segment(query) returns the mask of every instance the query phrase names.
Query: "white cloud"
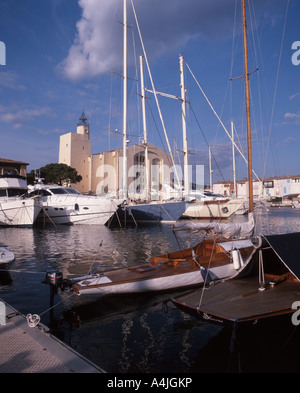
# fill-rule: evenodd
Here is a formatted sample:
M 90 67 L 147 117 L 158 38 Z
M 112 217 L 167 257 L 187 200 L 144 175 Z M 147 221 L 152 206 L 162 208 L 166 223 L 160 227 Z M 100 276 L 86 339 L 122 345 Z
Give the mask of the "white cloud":
M 8 108 L 9 107 L 0 106 L 0 121 L 6 123 L 12 124 L 14 128 L 20 128 L 23 124 L 33 120 L 35 118 L 42 116 L 47 116 L 52 115 L 52 111 L 50 107 L 35 108 L 33 109 L 12 107 Z
M 200 35 L 217 38 L 231 35 L 235 1 L 217 0 L 210 2 L 206 0 L 142 0 L 134 3 L 137 15 L 148 55 L 149 51 L 152 57 L 158 56 L 171 50 L 181 51 L 190 38 Z M 77 80 L 102 74 L 116 68 L 120 70 L 122 62 L 122 27 L 117 21 L 123 22 L 122 0 L 78 0 L 78 4 L 82 9 L 82 17 L 77 23 L 77 34 L 67 56 L 58 66 L 59 70 L 68 78 L 72 80 Z M 128 23 L 136 30 L 130 2 L 128 0 Z
M 25 90 L 26 88 L 26 86 L 25 86 L 19 82 L 19 78 L 18 75 L 11 71 L 1 71 L 0 76 L 0 87 L 3 87 L 15 90 Z
M 61 70 L 69 79 L 74 80 L 97 75 L 110 70 L 119 58 L 117 48 L 113 48 L 116 44 L 116 33 L 114 17 L 114 10 L 116 6 L 120 4 L 120 0 L 102 0 L 101 2 L 93 0 L 79 0 L 79 4 L 82 9 L 82 17 L 77 23 L 77 34 L 66 58 L 59 66 Z
M 300 120 L 300 112 L 294 113 L 293 113 L 288 112 L 284 114 L 284 118 L 288 120 L 292 120 L 295 121 Z
M 296 97 L 300 96 L 300 93 L 296 93 L 292 95 L 288 98 L 291 100 L 295 99 Z

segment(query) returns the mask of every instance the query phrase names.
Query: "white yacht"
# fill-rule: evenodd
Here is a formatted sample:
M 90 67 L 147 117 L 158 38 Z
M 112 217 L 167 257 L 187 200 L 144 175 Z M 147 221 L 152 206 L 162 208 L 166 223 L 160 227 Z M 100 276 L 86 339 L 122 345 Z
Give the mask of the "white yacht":
M 34 223 L 41 209 L 41 206 L 36 198 L 32 198 L 27 195 L 28 188 L 26 180 L 26 169 L 27 163 L 0 158 L 0 226 L 14 226 L 31 227 Z
M 118 207 L 124 200 L 103 198 L 101 197 L 84 195 L 70 187 L 55 185 L 45 185 L 40 181 L 33 186 L 29 186 L 29 196 L 39 196 L 39 200 L 41 205 L 41 211 L 38 218 L 38 223 L 53 224 L 95 224 L 102 225 L 106 224 L 116 211 Z

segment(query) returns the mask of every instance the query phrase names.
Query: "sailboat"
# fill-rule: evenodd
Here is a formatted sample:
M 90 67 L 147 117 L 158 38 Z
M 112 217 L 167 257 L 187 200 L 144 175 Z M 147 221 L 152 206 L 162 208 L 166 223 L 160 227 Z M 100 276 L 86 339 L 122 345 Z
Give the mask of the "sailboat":
M 235 275 L 230 278 L 209 287 L 203 287 L 195 291 L 177 297 L 172 301 L 176 306 L 185 312 L 213 323 L 228 324 L 235 326 L 248 323 L 252 324 L 267 319 L 286 316 L 295 313 L 295 306 L 300 294 L 300 274 L 299 265 L 296 260 L 300 238 L 300 233 L 285 234 L 265 236 L 260 236 L 256 238 L 257 247 L 255 252 L 241 270 Z M 249 211 L 253 212 L 252 183 L 251 134 L 250 111 L 248 62 L 247 55 L 247 42 L 246 21 L 245 0 L 242 0 L 243 20 L 244 52 L 247 122 L 249 174 Z
M 248 211 L 247 204 L 247 199 L 241 198 L 225 198 L 216 198 L 212 200 L 207 200 L 204 198 L 200 198 L 200 201 L 196 201 L 189 205 L 187 209 L 183 214 L 183 218 L 204 219 L 210 219 L 214 220 L 227 219 L 235 214 L 244 214 Z
M 127 0 L 123 0 L 123 149 L 122 178 L 123 182 L 122 189 L 123 197 L 128 201 L 116 211 L 114 222 L 120 223 L 133 223 L 136 225 L 140 223 L 148 223 L 176 222 L 180 218 L 191 202 L 183 199 L 177 200 L 172 199 L 160 200 L 152 200 L 149 192 L 147 198 L 151 200 L 140 203 L 129 199 L 127 180 L 128 182 L 127 163 L 127 146 L 128 142 L 127 135 L 127 52 L 127 9 L 126 4 Z M 145 113 L 145 91 L 143 83 L 143 70 L 142 59 L 140 56 L 141 88 L 141 94 L 142 100 L 144 135 L 143 145 L 145 149 L 146 183 L 146 189 L 149 189 L 150 175 L 148 157 L 148 146 Z M 165 131 L 168 147 L 170 145 Z M 172 159 L 172 153 L 169 147 L 169 151 Z
M 213 228 L 211 223 L 200 229 L 207 235 L 194 247 L 180 250 L 152 258 L 151 263 L 144 263 L 107 271 L 94 273 L 68 280 L 72 286 L 72 290 L 78 295 L 102 295 L 122 293 L 137 293 L 161 291 L 168 291 L 180 288 L 185 288 L 220 280 L 235 274 L 251 259 L 256 250 L 256 245 L 248 238 L 253 231 L 253 223 L 240 223 L 233 227 L 228 224 L 214 224 L 219 226 Z M 220 233 L 218 238 L 212 235 L 212 231 Z
M 187 230 L 190 224 L 193 229 L 201 232 L 202 239 L 195 247 L 168 253 L 152 258 L 151 262 L 103 272 L 97 272 L 70 280 L 74 292 L 79 295 L 101 295 L 121 293 L 134 293 L 173 290 L 201 284 L 205 285 L 234 275 L 246 265 L 256 252 L 256 244 L 251 239 L 254 227 L 253 213 L 249 213 L 249 222 L 236 224 L 214 223 L 174 223 L 175 230 Z
M 226 219 L 235 214 L 245 214 L 248 210 L 248 200 L 244 198 L 236 198 L 236 186 L 234 186 L 235 193 L 235 197 L 233 198 L 222 196 L 211 193 L 209 198 L 207 198 L 204 191 L 204 195 L 198 194 L 195 201 L 189 205 L 183 215 L 183 218 L 204 219 L 210 219 L 214 220 L 218 219 Z M 185 111 L 185 93 L 183 71 L 183 57 L 180 55 L 180 64 L 181 84 L 182 92 L 181 97 L 182 103 L 183 125 L 183 136 L 184 156 L 185 160 L 184 167 L 185 168 L 184 175 L 184 180 L 185 188 L 188 184 L 189 179 L 188 166 L 188 150 L 186 138 Z M 212 153 L 209 145 L 209 164 L 210 190 L 212 190 L 212 178 L 211 159 Z M 234 144 L 233 147 L 233 166 L 235 165 L 234 150 Z M 234 180 L 235 178 L 235 168 L 234 170 Z M 189 191 L 187 188 L 187 190 L 186 195 Z

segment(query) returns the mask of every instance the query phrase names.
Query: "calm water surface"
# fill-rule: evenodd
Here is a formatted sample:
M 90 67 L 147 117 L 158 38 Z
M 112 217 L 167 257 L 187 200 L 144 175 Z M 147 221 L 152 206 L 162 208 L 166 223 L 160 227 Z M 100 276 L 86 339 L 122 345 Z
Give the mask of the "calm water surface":
M 14 249 L 16 260 L 7 267 L 0 266 L 0 297 L 25 315 L 29 313 L 40 315 L 43 323 L 51 327 L 57 336 L 108 372 L 228 372 L 230 356 L 230 342 L 231 332 L 219 326 L 215 326 L 190 317 L 173 306 L 169 299 L 181 292 L 163 294 L 116 296 L 109 296 L 105 298 L 79 297 L 68 291 L 60 291 L 54 297 L 55 307 L 50 311 L 50 287 L 43 283 L 46 271 L 60 269 L 65 277 L 87 273 L 90 267 L 105 269 L 149 261 L 153 256 L 179 249 L 178 240 L 183 248 L 197 243 L 196 237 L 185 240 L 175 238 L 170 225 L 130 229 L 111 229 L 104 227 L 78 225 L 28 229 L 16 228 L 0 228 L 0 240 Z M 283 328 L 275 324 L 265 332 L 258 331 L 256 327 L 246 333 L 245 342 L 241 344 L 240 366 L 242 371 L 300 371 L 300 361 L 295 345 L 289 346 L 297 337 L 298 331 L 290 323 Z M 300 209 L 282 208 L 274 208 L 267 212 L 263 210 L 257 213 L 257 233 L 283 233 L 300 231 Z M 237 220 L 245 220 L 241 216 Z

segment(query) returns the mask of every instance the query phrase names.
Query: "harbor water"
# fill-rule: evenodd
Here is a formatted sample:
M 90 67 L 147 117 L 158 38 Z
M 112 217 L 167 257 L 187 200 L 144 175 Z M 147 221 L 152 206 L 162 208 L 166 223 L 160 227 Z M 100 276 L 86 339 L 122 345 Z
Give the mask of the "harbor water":
M 171 302 L 171 298 L 184 292 L 179 290 L 174 293 L 122 295 L 109 296 L 101 298 L 75 295 L 69 290 L 59 291 L 51 298 L 51 287 L 44 282 L 46 271 L 61 270 L 64 277 L 72 277 L 88 273 L 90 268 L 103 270 L 150 261 L 152 257 L 197 244 L 197 235 L 184 239 L 174 236 L 171 224 L 123 229 L 89 225 L 59 226 L 50 226 L 43 228 L 0 228 L 0 241 L 7 244 L 15 253 L 16 259 L 7 266 L 0 265 L 0 298 L 24 314 L 38 314 L 44 324 L 50 327 L 56 336 L 105 370 L 112 373 L 183 373 L 228 372 L 230 360 L 231 331 L 223 327 L 193 318 L 176 308 Z M 244 336 L 245 343 L 240 342 L 239 366 L 242 371 L 281 372 L 300 372 L 300 357 L 294 342 L 299 334 L 296 327 L 290 322 L 287 326 L 269 325 L 267 329 L 258 331 L 256 326 L 250 328 Z M 267 234 L 284 233 L 300 231 L 300 209 L 284 208 L 272 208 L 268 211 L 262 209 L 256 213 L 256 232 Z M 238 217 L 240 221 L 245 217 Z

